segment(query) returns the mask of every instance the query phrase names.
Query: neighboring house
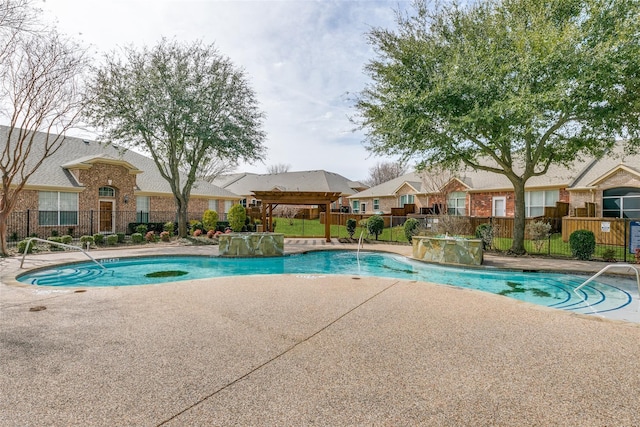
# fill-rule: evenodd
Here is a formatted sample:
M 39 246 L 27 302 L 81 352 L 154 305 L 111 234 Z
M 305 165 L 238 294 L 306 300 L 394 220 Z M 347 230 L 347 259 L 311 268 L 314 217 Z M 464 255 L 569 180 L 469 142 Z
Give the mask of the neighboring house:
M 260 201 L 255 198 L 253 191 L 289 191 L 312 192 L 340 192 L 342 197 L 332 205 L 332 209 L 339 209 L 343 206 L 349 206 L 347 197 L 365 189 L 367 186 L 359 182 L 350 180 L 338 174 L 322 170 L 287 172 L 275 174 L 261 174 L 243 173 L 223 175 L 216 178 L 213 183 L 236 194 L 241 195 L 243 199 L 241 203 L 246 206 L 258 205 Z
M 10 224 L 10 231 L 24 238 L 26 231 L 47 237 L 54 228 L 65 233 L 72 228 L 75 234 L 126 232 L 127 223 L 140 222 L 163 222 L 175 219 L 176 205 L 168 182 L 162 178 L 153 160 L 133 151 L 84 139 L 67 137 L 58 151 L 47 159 L 30 178 L 20 195 L 14 212 L 29 211 L 36 214 L 27 218 L 19 224 Z M 237 203 L 242 198 L 229 191 L 204 181 L 198 181 L 192 189 L 188 209 L 195 217 L 190 219 L 200 219 L 205 209 L 212 209 L 224 214 L 233 203 Z M 33 149 L 38 150 L 42 144 L 36 140 L 46 138 L 45 133 L 37 133 Z M 0 134 L 6 134 L 8 128 L 0 126 Z M 0 141 L 0 151 L 4 148 L 5 136 Z
M 552 166 L 544 176 L 533 177 L 527 181 L 525 197 L 526 217 L 544 216 L 546 208 L 554 208 L 557 202 L 568 203 L 568 214 L 572 216 L 590 216 L 620 218 L 640 218 L 640 155 L 626 156 L 619 149 L 611 154 L 598 159 L 577 160 L 571 167 Z M 439 178 L 417 173 L 410 173 L 348 197 L 354 213 L 371 213 L 375 212 L 390 213 L 392 208 L 400 208 L 406 204 L 415 205 L 414 213 L 434 213 L 445 211 L 451 214 L 481 217 L 514 217 L 514 194 L 512 185 L 504 175 L 483 171 L 468 170 L 450 178 L 441 185 L 433 186 Z

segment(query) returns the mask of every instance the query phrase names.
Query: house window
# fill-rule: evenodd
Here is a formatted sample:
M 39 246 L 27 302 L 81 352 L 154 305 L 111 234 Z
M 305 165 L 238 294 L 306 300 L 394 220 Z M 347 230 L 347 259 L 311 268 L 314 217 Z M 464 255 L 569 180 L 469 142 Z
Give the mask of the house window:
M 245 198 L 241 200 L 240 203 L 242 206 L 246 208 L 247 204 L 247 199 Z
M 78 193 L 39 191 L 39 225 L 47 226 L 68 225 L 78 225 Z
M 115 191 L 113 188 L 109 187 L 100 187 L 99 190 L 99 197 L 115 197 Z
M 229 211 L 233 205 L 233 201 L 231 200 L 225 200 L 224 203 L 224 213 L 221 217 L 220 219 L 223 221 L 226 221 L 227 217 L 227 215 Z
M 405 204 L 413 204 L 414 202 L 414 195 L 406 194 L 408 195 L 402 195 L 400 198 L 400 206 L 398 207 L 404 207 Z
M 547 190 L 545 191 L 531 191 L 525 192 L 525 201 L 526 217 L 535 217 L 544 216 L 544 207 L 554 207 L 559 198 L 559 190 Z
M 208 208 L 209 210 L 218 211 L 218 200 L 216 199 L 212 199 L 208 201 Z
M 149 223 L 150 202 L 150 198 L 147 196 L 136 196 L 136 221 L 140 223 Z
M 378 211 L 380 210 L 380 206 L 379 199 L 373 199 L 373 209 L 374 211 Z
M 640 188 L 626 187 L 620 187 L 603 191 L 603 217 L 624 218 L 640 218 Z
M 450 215 L 463 216 L 466 214 L 466 210 L 465 206 L 466 202 L 466 192 L 453 192 L 448 195 L 447 204 L 447 213 Z
M 353 200 L 352 203 L 352 207 L 353 213 L 359 213 L 360 211 L 360 202 L 357 200 Z

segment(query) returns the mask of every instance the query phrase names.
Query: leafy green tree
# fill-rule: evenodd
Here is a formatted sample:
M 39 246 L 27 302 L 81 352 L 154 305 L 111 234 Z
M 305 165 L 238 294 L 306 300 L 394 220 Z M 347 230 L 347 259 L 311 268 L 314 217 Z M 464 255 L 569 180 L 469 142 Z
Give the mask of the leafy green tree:
M 366 222 L 367 229 L 369 234 L 374 234 L 377 241 L 378 237 L 382 232 L 384 228 L 384 221 L 382 217 L 378 215 L 373 215 L 367 219 L 367 224 Z
M 178 212 L 178 234 L 183 237 L 187 234 L 187 211 L 190 194 L 201 168 L 213 157 L 223 158 L 233 163 L 241 159 L 248 161 L 260 159 L 264 151 L 263 142 L 265 135 L 261 129 L 263 114 L 258 110 L 255 95 L 242 71 L 235 68 L 231 61 L 219 53 L 213 45 L 204 45 L 199 42 L 184 44 L 163 39 L 157 46 L 138 51 L 131 47 L 123 49 L 121 57 L 115 53 L 106 55 L 104 65 L 98 69 L 88 87 L 88 97 L 91 101 L 86 115 L 89 122 L 98 129 L 102 130 L 104 139 L 128 147 L 141 149 L 151 155 L 163 178 L 170 184 Z
M 352 218 L 348 218 L 346 221 L 346 229 L 349 235 L 349 238 L 353 238 L 354 232 L 355 234 L 357 224 L 356 220 Z
M 227 214 L 227 219 L 232 230 L 236 232 L 240 232 L 245 224 L 246 216 L 246 210 L 243 206 L 239 204 L 234 204 L 229 210 Z
M 365 130 L 367 147 L 374 154 L 416 159 L 420 168 L 437 164 L 455 169 L 461 165 L 506 176 L 514 187 L 515 207 L 512 253 L 524 253 L 525 209 L 525 185 L 530 178 L 546 174 L 551 165 L 567 165 L 584 154 L 599 155 L 614 145 L 616 136 L 626 136 L 629 150 L 636 151 L 640 145 L 640 46 L 637 36 L 640 2 L 633 0 L 483 0 L 464 6 L 420 0 L 415 3 L 415 14 L 397 13 L 397 30 L 374 29 L 368 33 L 369 42 L 379 54 L 365 67 L 373 82 L 359 94 L 356 103 L 358 114 L 353 120 Z

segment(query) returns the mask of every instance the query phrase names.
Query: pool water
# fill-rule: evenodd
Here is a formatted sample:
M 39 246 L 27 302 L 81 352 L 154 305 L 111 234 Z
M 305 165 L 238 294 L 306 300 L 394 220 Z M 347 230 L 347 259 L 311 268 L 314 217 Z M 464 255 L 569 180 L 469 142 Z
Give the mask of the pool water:
M 418 262 L 399 255 L 376 252 L 335 251 L 315 251 L 308 253 L 269 258 L 230 258 L 190 256 L 143 257 L 99 260 L 106 270 L 91 262 L 62 265 L 32 272 L 18 277 L 19 281 L 35 285 L 63 287 L 99 287 L 153 284 L 207 278 L 268 274 L 376 276 L 420 281 L 475 289 L 502 295 L 540 305 L 589 313 L 617 310 L 631 303 L 633 297 L 627 292 L 614 286 L 593 282 L 583 288 L 576 294 L 573 290 L 585 281 L 588 277 L 566 274 L 508 271 L 503 270 L 449 267 Z

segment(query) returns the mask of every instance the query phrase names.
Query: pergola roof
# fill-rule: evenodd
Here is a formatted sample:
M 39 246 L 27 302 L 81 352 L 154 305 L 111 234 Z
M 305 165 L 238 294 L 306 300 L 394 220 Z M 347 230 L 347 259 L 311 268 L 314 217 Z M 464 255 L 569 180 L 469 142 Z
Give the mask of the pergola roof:
M 323 205 L 337 201 L 340 197 L 342 193 L 340 192 L 323 192 L 301 191 L 256 191 L 252 191 L 256 198 L 262 202 L 262 204 L 282 204 L 305 205 Z

